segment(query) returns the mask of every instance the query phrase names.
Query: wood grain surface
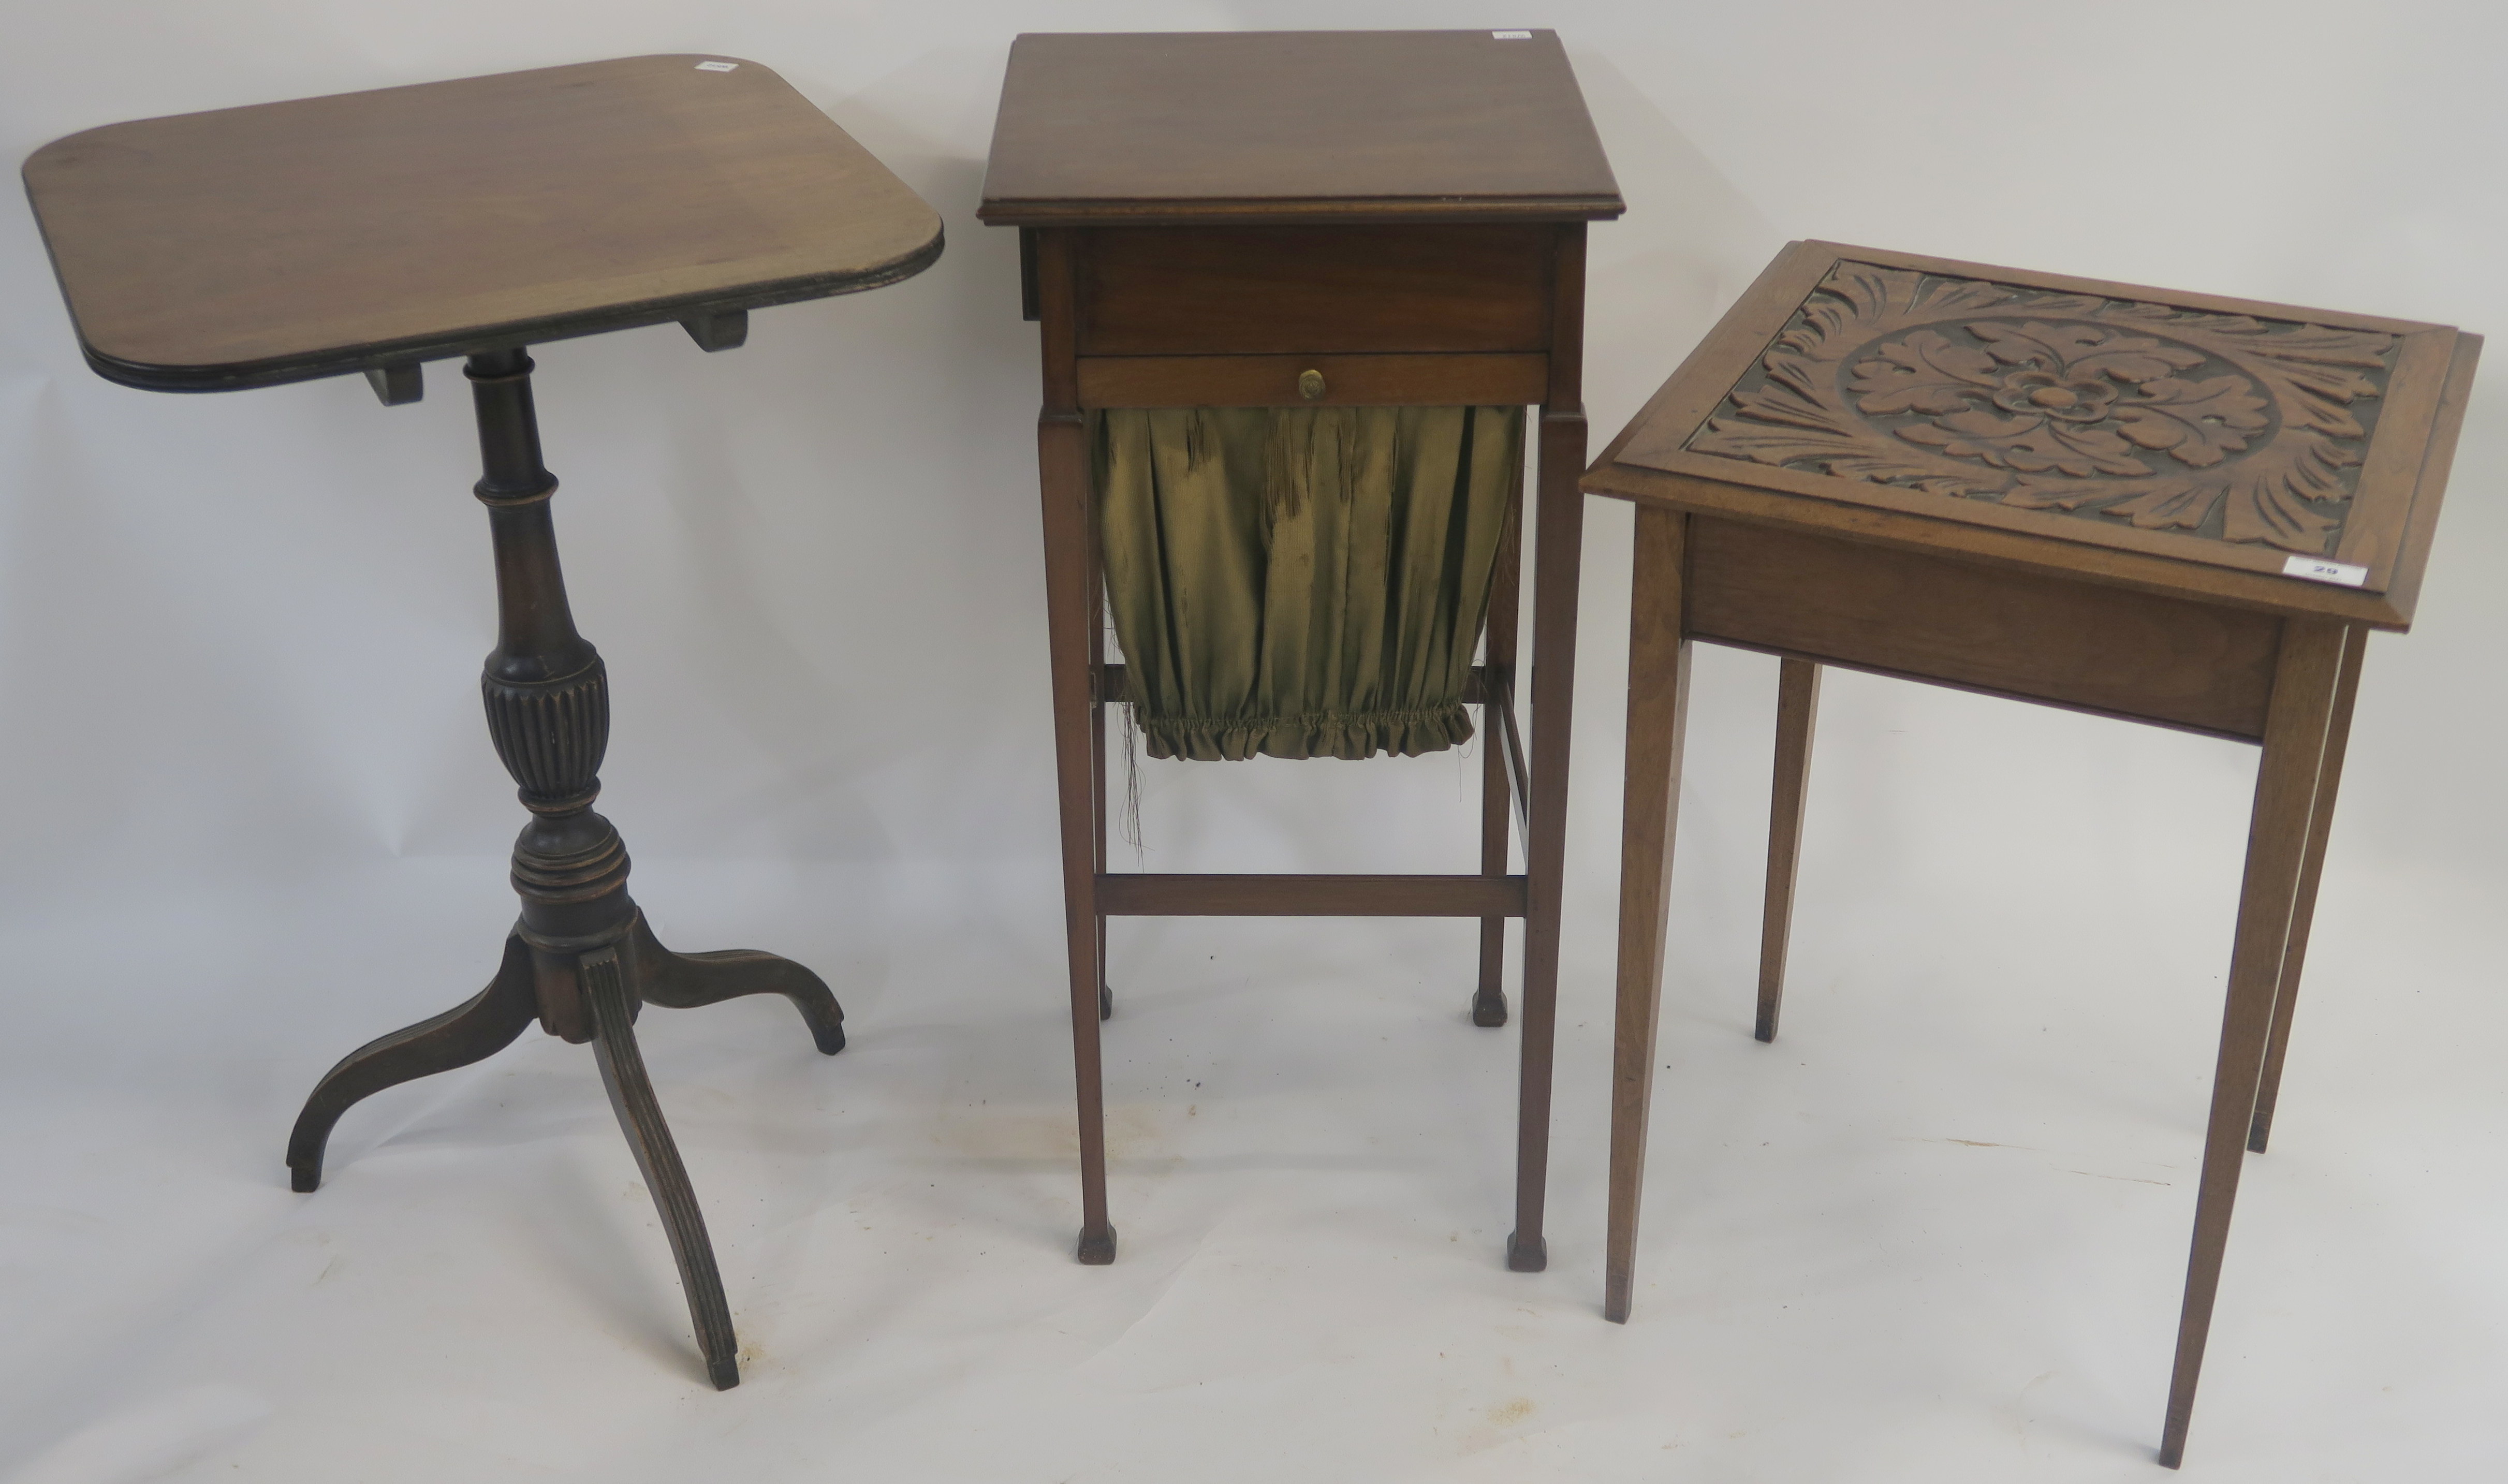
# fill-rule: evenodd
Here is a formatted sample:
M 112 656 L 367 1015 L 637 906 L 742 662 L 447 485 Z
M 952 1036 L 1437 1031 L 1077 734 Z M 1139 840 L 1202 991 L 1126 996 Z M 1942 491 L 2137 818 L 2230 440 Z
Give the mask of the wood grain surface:
M 1012 47 L 978 218 L 990 224 L 1055 225 L 1403 216 L 1449 220 L 1613 218 L 1624 206 L 1557 35 L 1540 29 L 1515 40 L 1476 31 L 1021 34 Z
M 1094 230 L 1081 233 L 1080 352 L 1085 354 L 1427 352 L 1538 352 L 1549 346 L 1554 225 L 1384 225 L 1331 227 Z
M 26 161 L 24 178 L 91 364 L 112 380 L 172 390 L 253 386 L 862 289 L 912 275 L 940 253 L 942 225 L 930 207 L 775 73 L 752 61 L 702 71 L 703 56 L 644 56 L 111 125 L 51 142 Z
M 2262 735 L 2281 622 L 2268 614 L 2077 582 L 2053 582 L 1950 558 L 1891 551 L 1801 532 L 1700 517 L 1690 523 L 1685 632 L 1701 639 L 2246 740 Z
M 1221 874 L 1126 872 L 1101 875 L 1096 882 L 1099 909 L 1109 916 L 1248 915 L 1480 917 L 1525 915 L 1525 878 L 1502 874 Z
M 1547 357 L 1535 354 L 1082 356 L 1078 369 L 1081 404 L 1088 408 L 1172 408 L 1176 407 L 1524 405 L 1539 402 L 1548 382 Z

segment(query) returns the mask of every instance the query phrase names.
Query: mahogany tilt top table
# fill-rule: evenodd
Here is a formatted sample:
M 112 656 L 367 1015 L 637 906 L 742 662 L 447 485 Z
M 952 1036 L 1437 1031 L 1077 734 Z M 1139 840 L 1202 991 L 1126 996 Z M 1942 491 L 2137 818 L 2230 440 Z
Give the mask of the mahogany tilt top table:
M 2367 634 L 2410 625 L 2481 340 L 2446 326 L 2295 309 L 1815 241 L 1784 251 L 1596 463 L 1583 487 L 1637 502 L 1605 1316 L 1625 1320 L 1631 1298 L 1690 643 L 1697 639 L 1783 655 L 1757 1037 L 1775 1036 L 1819 667 L 1838 665 L 2259 744 L 2261 756 L 2161 1462 L 2180 1462 L 2244 1151 L 2266 1148 Z
M 467 1004 L 357 1049 L 319 1081 L 297 1123 L 286 1156 L 297 1191 L 315 1189 L 329 1132 L 350 1104 L 387 1087 L 487 1057 L 536 1019 L 548 1033 L 594 1046 L 601 1073 L 668 1232 L 713 1384 L 737 1384 L 736 1339 L 701 1213 L 643 1064 L 631 1024 L 643 1004 L 689 1008 L 747 993 L 779 992 L 796 1004 L 823 1053 L 842 1050 L 841 1011 L 824 982 L 801 965 L 755 951 L 678 955 L 659 946 L 625 888 L 630 864 L 617 831 L 593 807 L 609 726 L 606 666 L 572 622 L 549 510 L 557 481 L 540 463 L 528 344 L 676 320 L 707 352 L 742 345 L 750 310 L 871 288 L 916 275 L 941 252 L 940 222 L 931 208 L 773 72 L 751 61 L 659 55 L 111 125 L 54 141 L 27 160 L 24 178 L 89 363 L 108 380 L 154 390 L 229 390 L 363 371 L 387 406 L 420 398 L 423 361 L 462 355 L 475 403 L 498 588 L 499 636 L 481 679 L 491 735 L 532 816 L 512 855 L 521 909 L 493 981 Z

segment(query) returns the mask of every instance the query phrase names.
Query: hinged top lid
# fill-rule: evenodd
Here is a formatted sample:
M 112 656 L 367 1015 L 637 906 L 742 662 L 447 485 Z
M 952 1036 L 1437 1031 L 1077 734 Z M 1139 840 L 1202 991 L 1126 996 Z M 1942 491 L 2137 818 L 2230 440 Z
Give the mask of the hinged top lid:
M 842 293 L 909 277 L 940 254 L 942 224 L 930 207 L 775 73 L 756 63 L 689 55 L 620 59 L 109 125 L 53 141 L 27 160 L 23 176 L 91 365 L 113 381 L 165 390 L 214 390 L 305 379 L 382 364 Z
M 1794 242 L 1768 268 L 1588 473 L 1586 489 L 1750 518 L 1814 526 L 1889 543 L 1974 554 L 2154 590 L 2394 627 L 2409 625 L 2481 339 L 2444 326 L 2188 294 L 1823 242 Z
M 1625 209 L 1571 70 L 1553 31 L 1472 31 L 1024 34 L 1012 45 L 979 216 L 987 224 L 1060 225 L 1262 221 L 1592 219 L 1615 217 Z

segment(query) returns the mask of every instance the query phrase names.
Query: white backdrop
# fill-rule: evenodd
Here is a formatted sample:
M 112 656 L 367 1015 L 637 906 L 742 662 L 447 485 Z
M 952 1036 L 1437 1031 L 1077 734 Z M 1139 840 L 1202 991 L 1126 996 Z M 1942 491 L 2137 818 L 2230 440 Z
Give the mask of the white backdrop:
M 1078 1269 L 1033 468 L 1034 334 L 1018 317 L 1014 237 L 973 221 L 1006 45 L 1016 30 L 1543 25 L 1562 31 L 1631 208 L 1592 234 L 1590 404 L 1599 448 L 1786 239 L 1812 236 L 2243 296 L 2507 330 L 2504 27 L 2487 6 L 2272 4 L 1055 4 L 443 0 L 424 6 L 14 2 L 0 57 L 0 130 L 13 153 L 114 120 L 649 52 L 714 51 L 776 67 L 947 217 L 945 257 L 902 287 L 757 315 L 747 349 L 708 357 L 669 326 L 546 348 L 537 388 L 578 620 L 610 660 L 617 717 L 604 800 L 638 858 L 638 898 L 676 947 L 770 946 L 820 968 L 847 1005 L 853 1049 L 823 1061 L 780 1002 L 645 1017 L 646 1050 L 705 1201 L 748 1355 L 738 1391 L 703 1387 L 665 1249 L 584 1053 L 535 1035 L 482 1066 L 376 1097 L 342 1125 L 323 1193 L 291 1196 L 278 1155 L 299 1099 L 337 1055 L 474 991 L 511 913 L 501 858 L 522 819 L 485 739 L 472 679 L 494 619 L 465 396 L 441 366 L 422 405 L 383 410 L 356 380 L 194 398 L 118 390 L 84 370 L 27 213 L 0 210 L 0 1477 L 62 1481 L 464 1478 L 2082 1480 L 2148 1477 L 2160 1418 L 2254 756 L 2241 747 L 1842 674 L 1825 701 L 1785 1039 L 1748 1039 L 1775 662 L 1712 649 L 1699 662 L 1637 1321 L 1597 1318 L 1628 513 L 1598 501 L 1589 523 L 1549 1273 L 1504 1273 L 1515 1036 L 1465 1024 L 1473 933 L 1459 923 L 1120 924 L 1109 1049 L 1119 1264 Z M 2508 379 L 2478 386 L 2416 634 L 2373 643 L 2273 1154 L 2250 1164 L 2188 1467 L 2222 1480 L 2496 1479 L 2506 1467 L 2501 1059 L 2501 629 Z M 1145 861 L 1171 869 L 1468 870 L 1476 762 L 1452 757 L 1367 764 L 1144 765 Z

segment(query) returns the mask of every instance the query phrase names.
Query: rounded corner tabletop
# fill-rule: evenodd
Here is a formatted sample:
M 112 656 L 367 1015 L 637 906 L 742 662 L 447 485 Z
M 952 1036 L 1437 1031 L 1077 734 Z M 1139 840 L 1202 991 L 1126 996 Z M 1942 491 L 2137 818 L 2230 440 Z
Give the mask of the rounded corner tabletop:
M 690 55 L 640 56 L 105 125 L 47 143 L 24 162 L 23 178 L 89 363 L 106 379 L 155 390 L 228 390 L 461 354 L 487 345 L 541 342 L 861 291 L 909 278 L 938 259 L 943 241 L 939 214 L 775 72 L 755 62 Z

